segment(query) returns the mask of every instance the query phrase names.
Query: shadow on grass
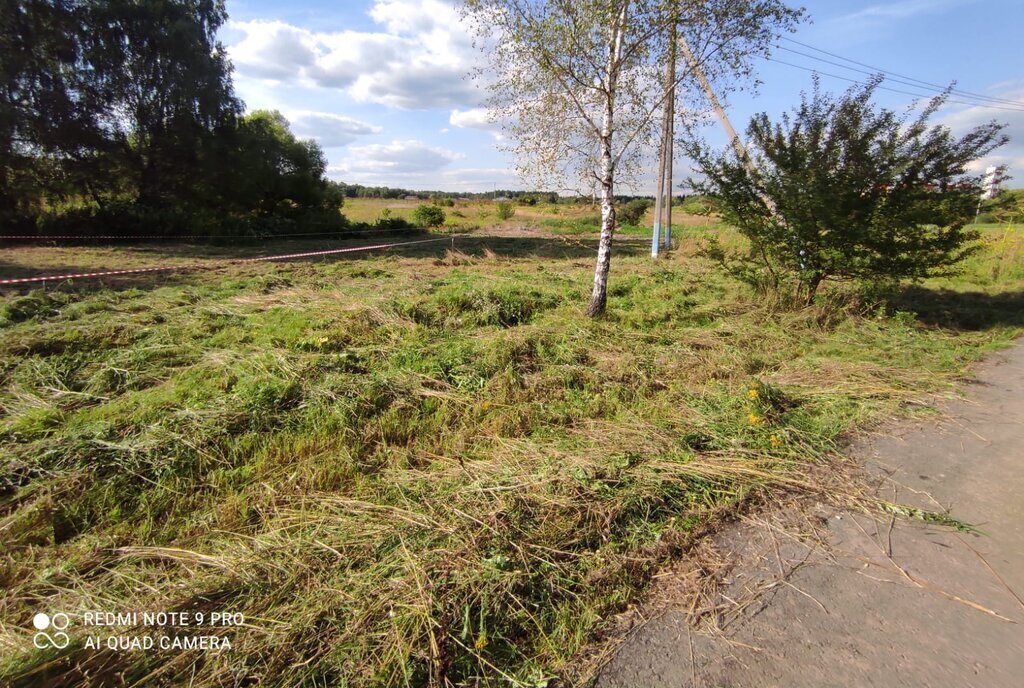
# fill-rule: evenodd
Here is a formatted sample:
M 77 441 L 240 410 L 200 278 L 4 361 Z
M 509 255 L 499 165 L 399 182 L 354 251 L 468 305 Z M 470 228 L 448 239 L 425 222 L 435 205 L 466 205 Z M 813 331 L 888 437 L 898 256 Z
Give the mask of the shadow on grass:
M 87 293 L 105 289 L 154 289 L 162 287 L 185 285 L 199 281 L 202 274 L 233 266 L 213 266 L 222 262 L 266 256 L 327 250 L 385 243 L 399 243 L 432 239 L 438 241 L 363 252 L 341 253 L 260 263 L 287 267 L 306 264 L 352 262 L 389 256 L 430 259 L 442 258 L 450 248 L 473 257 L 482 257 L 492 254 L 502 259 L 594 260 L 597 249 L 597 238 L 499 236 L 482 234 L 452 237 L 417 234 L 408 236 L 334 240 L 278 241 L 230 247 L 194 244 L 119 246 L 103 246 L 92 249 L 66 246 L 59 249 L 73 249 L 81 253 L 64 254 L 59 262 L 48 260 L 47 247 L 11 247 L 10 251 L 29 250 L 34 253 L 16 262 L 0 258 L 0 279 L 12 279 L 171 265 L 210 264 L 210 268 L 79 279 L 73 282 L 65 280 L 49 280 L 44 284 L 0 285 L 0 293 L 15 294 L 41 289 Z M 614 254 L 621 256 L 641 255 L 648 250 L 646 240 L 619 235 L 615 241 Z M 119 260 L 118 251 L 123 251 L 123 260 Z M 33 265 L 36 255 L 40 261 Z
M 976 331 L 999 326 L 1024 327 L 1024 292 L 1005 292 L 994 294 L 979 292 L 960 292 L 944 289 L 930 289 L 919 286 L 907 286 L 892 296 L 888 302 L 893 309 L 915 312 L 919 321 L 927 325 L 959 330 Z

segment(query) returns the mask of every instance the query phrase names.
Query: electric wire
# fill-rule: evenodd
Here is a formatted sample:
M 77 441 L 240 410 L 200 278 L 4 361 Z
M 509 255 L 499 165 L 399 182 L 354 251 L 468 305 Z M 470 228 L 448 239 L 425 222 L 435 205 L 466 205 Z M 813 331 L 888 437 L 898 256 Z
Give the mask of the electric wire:
M 796 64 L 774 58 L 768 57 L 768 61 L 780 64 L 829 77 L 843 80 L 856 84 L 862 84 L 865 82 L 859 80 L 827 72 L 814 68 Z M 948 103 L 1018 112 L 1024 112 L 1024 108 L 1014 108 L 996 105 L 982 104 L 959 100 L 948 99 L 944 102 Z M 933 98 L 936 94 L 917 93 L 888 87 L 880 84 L 879 89 L 901 94 L 913 96 L 919 98 Z
M 780 36 L 780 39 L 852 64 L 872 70 L 870 73 L 880 73 L 892 77 L 916 83 L 918 88 L 923 87 L 934 88 L 944 91 L 948 87 L 938 84 L 918 79 L 857 61 L 788 37 Z M 1024 102 L 1009 99 L 994 97 L 954 88 L 952 92 L 957 96 L 984 100 L 1024 108 Z M 776 46 L 785 50 L 854 71 L 861 71 L 836 63 L 780 46 Z

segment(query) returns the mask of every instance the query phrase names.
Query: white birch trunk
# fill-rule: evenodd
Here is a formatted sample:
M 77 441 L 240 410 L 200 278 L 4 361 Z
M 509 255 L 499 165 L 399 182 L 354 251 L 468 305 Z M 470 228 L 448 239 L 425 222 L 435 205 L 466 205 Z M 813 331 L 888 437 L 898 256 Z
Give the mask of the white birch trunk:
M 614 202 L 614 172 L 612 160 L 611 140 L 612 108 L 607 106 L 602 129 L 602 151 L 600 180 L 601 188 L 601 229 L 592 294 L 586 314 L 593 317 L 600 315 L 605 311 L 607 300 L 607 289 L 610 266 L 612 242 L 616 221 Z
M 601 130 L 601 158 L 599 176 L 601 203 L 601 229 L 592 294 L 587 310 L 588 316 L 597 317 L 604 313 L 607 303 L 607 292 L 611 258 L 612 242 L 616 221 L 614 201 L 614 177 L 613 146 L 615 97 L 620 64 L 623 33 L 625 29 L 626 15 L 628 3 L 624 3 L 610 34 L 604 109 Z

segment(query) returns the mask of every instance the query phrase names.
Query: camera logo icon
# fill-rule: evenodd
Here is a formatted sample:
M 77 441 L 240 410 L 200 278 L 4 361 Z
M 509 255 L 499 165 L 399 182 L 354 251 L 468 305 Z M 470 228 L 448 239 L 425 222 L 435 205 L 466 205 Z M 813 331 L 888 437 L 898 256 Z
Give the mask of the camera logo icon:
M 51 647 L 58 649 L 64 649 L 69 645 L 70 641 L 69 635 L 64 632 L 70 624 L 70 620 L 67 614 L 57 613 L 51 617 L 45 613 L 39 612 L 33 618 L 33 626 L 38 631 L 33 638 L 33 644 L 38 649 L 45 649 Z M 47 633 L 52 628 L 53 634 Z

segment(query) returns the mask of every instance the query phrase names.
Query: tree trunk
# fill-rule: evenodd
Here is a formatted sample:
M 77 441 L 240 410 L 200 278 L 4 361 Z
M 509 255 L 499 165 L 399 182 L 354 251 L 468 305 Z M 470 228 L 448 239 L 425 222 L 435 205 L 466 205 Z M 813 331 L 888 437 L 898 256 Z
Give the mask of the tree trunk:
M 614 201 L 614 173 L 613 150 L 614 115 L 615 99 L 621 56 L 623 33 L 625 29 L 628 1 L 623 6 L 610 31 L 604 106 L 601 131 L 601 162 L 599 178 L 601 198 L 601 231 L 592 294 L 587 310 L 587 316 L 598 317 L 605 312 L 607 301 L 607 288 L 610 266 L 612 242 L 616 221 Z
M 616 220 L 614 202 L 614 172 L 612 161 L 610 126 L 605 126 L 602 140 L 601 193 L 601 231 L 592 294 L 587 310 L 587 316 L 596 317 L 604 313 L 607 301 L 607 287 L 611 256 L 611 247 Z M 605 112 L 606 125 L 611 121 L 610 109 Z
M 819 272 L 814 272 L 805 283 L 805 293 L 802 299 L 804 306 L 809 306 L 813 304 L 816 293 L 820 285 L 824 278 L 823 274 Z

